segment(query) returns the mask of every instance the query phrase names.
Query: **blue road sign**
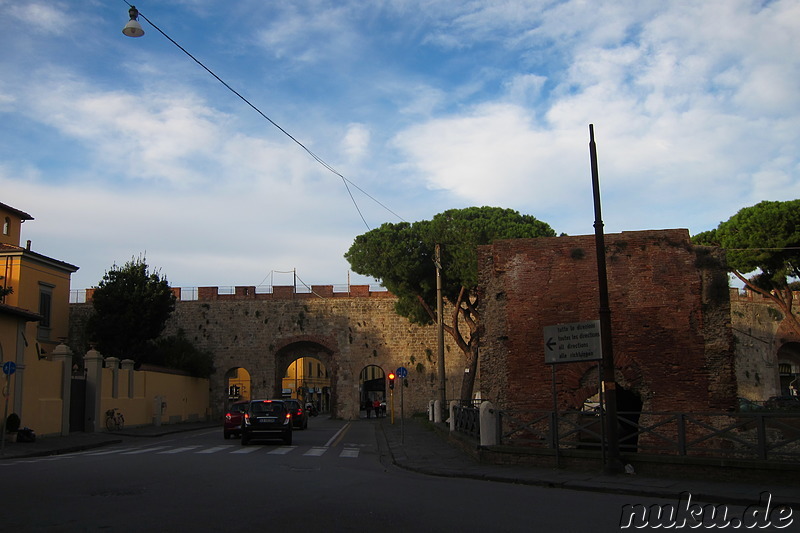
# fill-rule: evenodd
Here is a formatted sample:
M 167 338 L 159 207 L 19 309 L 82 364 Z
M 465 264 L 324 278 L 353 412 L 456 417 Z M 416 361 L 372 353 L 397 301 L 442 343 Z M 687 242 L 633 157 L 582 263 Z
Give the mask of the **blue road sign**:
M 408 376 L 408 372 L 407 368 L 401 366 L 397 368 L 396 373 L 399 378 L 404 379 Z
M 15 373 L 16 368 L 16 364 L 12 361 L 8 361 L 3 364 L 3 373 L 7 375 L 10 375 Z

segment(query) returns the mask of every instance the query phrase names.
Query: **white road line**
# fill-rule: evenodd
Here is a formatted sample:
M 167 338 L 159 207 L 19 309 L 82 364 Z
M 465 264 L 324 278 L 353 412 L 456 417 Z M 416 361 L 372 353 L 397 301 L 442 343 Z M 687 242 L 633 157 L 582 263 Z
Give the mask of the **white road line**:
M 305 453 L 302 455 L 307 456 L 320 456 L 324 454 L 328 449 L 327 447 L 313 447 Z
M 227 449 L 229 450 L 235 447 L 235 445 L 221 445 L 223 446 L 218 446 L 198 451 L 194 452 L 196 453 L 201 454 L 209 454 L 218 452 Z
M 280 455 L 285 455 L 289 453 L 294 450 L 297 446 L 283 446 L 268 452 L 269 454 Z
M 173 454 L 182 453 L 182 452 L 191 450 L 201 447 L 198 445 L 192 445 L 194 446 L 190 446 L 175 448 L 175 449 L 157 452 L 159 454 Z
M 254 452 L 259 450 L 259 448 L 255 447 L 244 447 L 231 452 L 231 453 L 236 454 L 246 454 Z
M 148 453 L 167 448 L 170 448 L 167 446 L 155 446 L 157 447 L 152 447 L 135 450 L 126 452 L 122 452 L 121 455 L 138 454 Z
M 359 456 L 359 452 L 360 450 L 356 448 L 344 448 L 344 450 L 340 453 L 339 457 L 350 458 L 356 458 Z

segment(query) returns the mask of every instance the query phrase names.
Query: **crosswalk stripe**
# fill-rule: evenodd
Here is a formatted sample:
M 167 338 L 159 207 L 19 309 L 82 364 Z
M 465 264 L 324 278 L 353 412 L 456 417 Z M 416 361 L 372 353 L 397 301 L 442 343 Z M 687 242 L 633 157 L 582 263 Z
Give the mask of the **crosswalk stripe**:
M 218 452 L 222 450 L 234 448 L 234 445 L 225 445 L 223 446 L 218 446 L 198 451 L 194 452 L 200 454 L 209 454 Z
M 158 450 L 166 448 L 168 448 L 168 446 L 158 446 L 156 447 L 152 447 L 135 450 L 121 453 L 122 455 L 137 454 L 149 453 Z
M 320 456 L 324 454 L 328 449 L 327 447 L 313 447 L 305 453 L 302 455 L 307 456 Z
M 243 447 L 238 449 L 231 452 L 231 453 L 236 454 L 246 454 L 254 452 L 258 450 L 260 448 L 252 447 Z
M 196 445 L 192 446 L 189 446 L 176 448 L 174 449 L 157 452 L 159 454 L 172 454 L 183 453 L 181 452 L 192 450 L 200 447 L 200 445 Z
M 342 452 L 340 453 L 339 457 L 350 458 L 357 458 L 360 450 L 356 448 L 344 448 Z
M 296 448 L 296 446 L 282 446 L 267 453 L 271 454 L 278 455 L 283 455 L 287 454 Z

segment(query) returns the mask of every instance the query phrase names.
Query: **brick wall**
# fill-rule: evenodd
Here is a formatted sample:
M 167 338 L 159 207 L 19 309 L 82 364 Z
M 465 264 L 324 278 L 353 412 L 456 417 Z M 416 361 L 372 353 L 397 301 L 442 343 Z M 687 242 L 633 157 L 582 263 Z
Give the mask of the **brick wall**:
M 727 278 L 721 254 L 713 248 L 691 246 L 687 230 L 667 230 L 627 232 L 605 235 L 614 356 L 617 383 L 640 398 L 645 411 L 723 410 L 735 406 L 736 391 Z M 599 319 L 599 299 L 594 235 L 585 236 L 507 240 L 479 248 L 479 274 L 486 305 L 484 311 L 486 330 L 482 343 L 481 362 L 482 394 L 504 409 L 549 409 L 553 408 L 551 366 L 545 363 L 543 327 Z M 587 362 L 555 365 L 559 408 L 575 408 L 598 390 L 597 363 Z

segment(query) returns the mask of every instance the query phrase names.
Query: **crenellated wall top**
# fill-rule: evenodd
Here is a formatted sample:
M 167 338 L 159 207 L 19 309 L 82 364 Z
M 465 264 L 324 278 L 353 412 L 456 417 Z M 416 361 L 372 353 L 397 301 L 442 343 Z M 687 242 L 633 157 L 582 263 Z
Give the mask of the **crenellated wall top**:
M 203 287 L 173 287 L 172 291 L 178 301 L 230 301 L 253 300 L 282 300 L 328 298 L 393 298 L 392 294 L 381 286 L 375 287 L 368 285 L 349 285 L 338 287 L 334 285 L 313 285 L 309 287 L 281 286 L 267 286 Z M 73 290 L 71 294 L 70 303 L 91 303 L 95 288 L 87 288 L 82 291 Z

